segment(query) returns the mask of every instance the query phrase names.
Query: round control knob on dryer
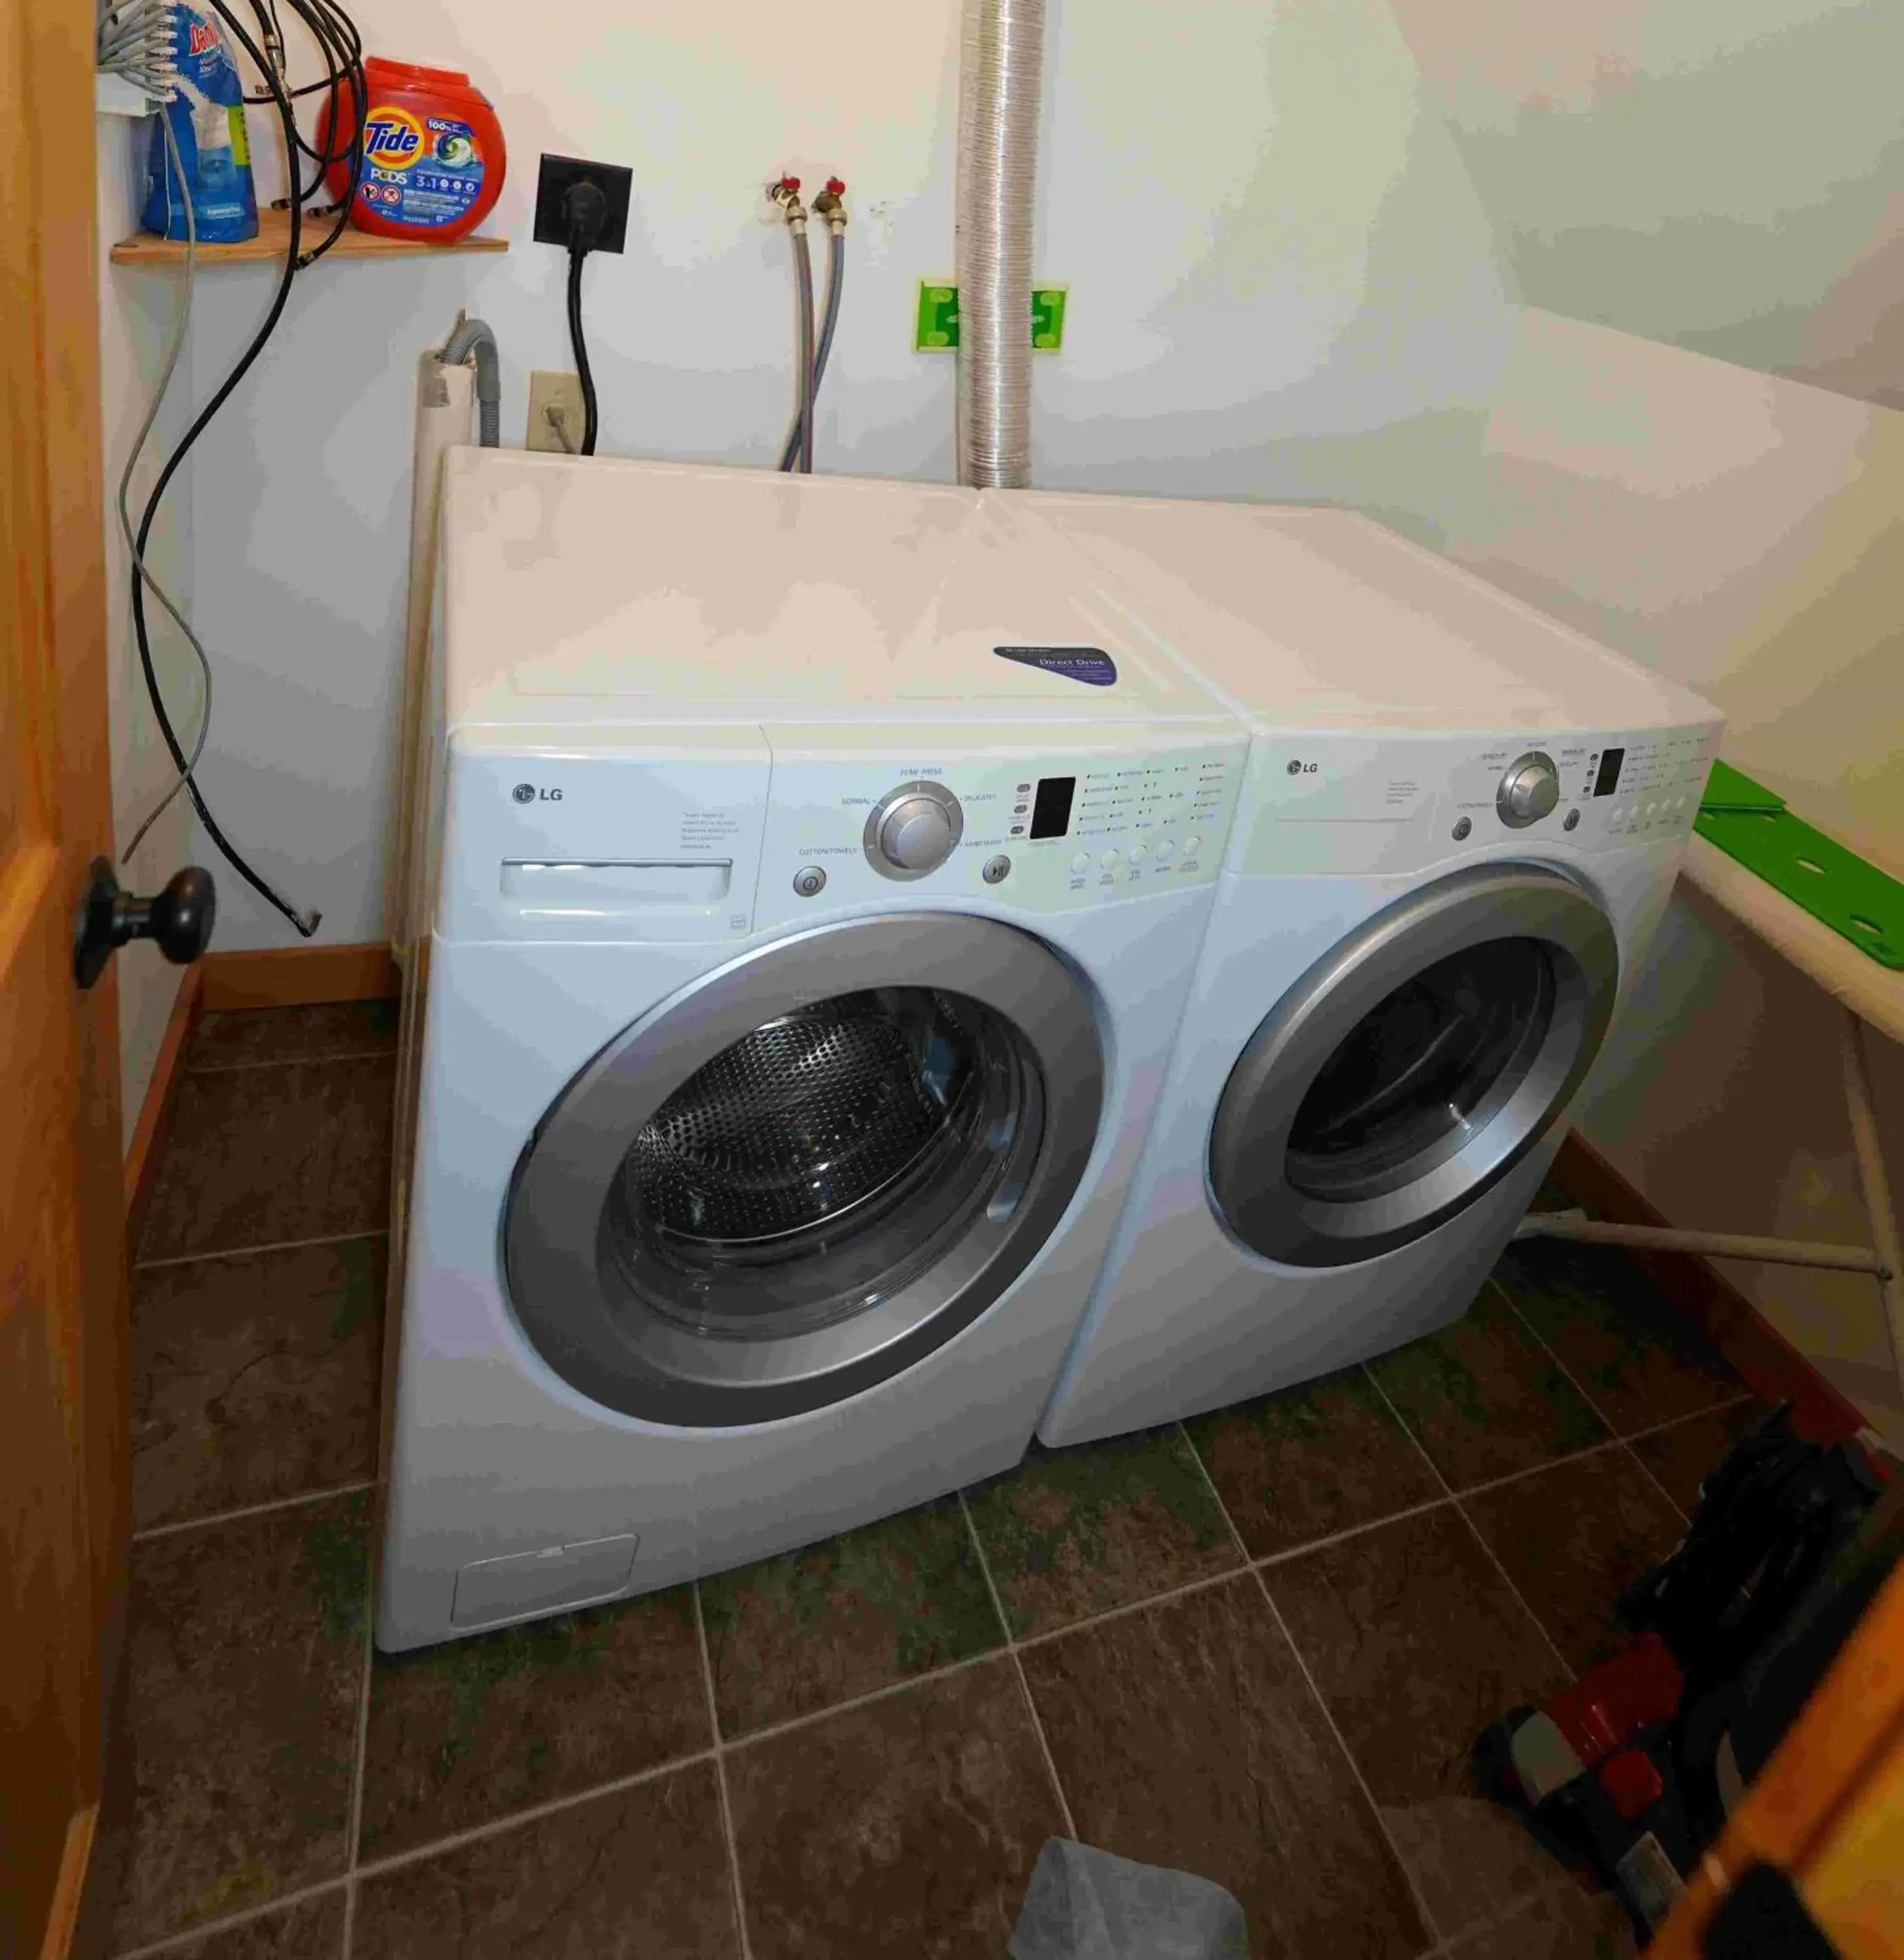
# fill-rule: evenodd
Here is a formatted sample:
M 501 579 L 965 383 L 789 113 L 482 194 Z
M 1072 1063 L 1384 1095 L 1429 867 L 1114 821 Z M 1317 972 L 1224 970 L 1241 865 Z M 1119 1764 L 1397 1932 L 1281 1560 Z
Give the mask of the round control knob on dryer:
M 1557 769 L 1550 758 L 1540 752 L 1532 752 L 1517 759 L 1504 773 L 1497 793 L 1497 811 L 1504 823 L 1511 828 L 1527 827 L 1551 813 L 1559 803 L 1560 788 Z
M 889 877 L 903 880 L 921 877 L 944 864 L 959 842 L 963 832 L 963 812 L 955 796 L 941 784 L 915 781 L 899 786 L 880 800 L 868 818 L 864 841 L 867 855 L 874 868 Z

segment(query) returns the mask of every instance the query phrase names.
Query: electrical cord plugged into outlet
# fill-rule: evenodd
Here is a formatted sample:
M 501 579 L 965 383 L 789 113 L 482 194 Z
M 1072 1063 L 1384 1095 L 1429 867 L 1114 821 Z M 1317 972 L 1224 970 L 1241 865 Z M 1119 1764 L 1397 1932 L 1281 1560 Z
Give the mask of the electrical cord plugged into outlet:
M 582 302 L 583 265 L 593 252 L 621 252 L 624 248 L 632 176 L 629 168 L 545 154 L 540 162 L 533 234 L 536 241 L 558 245 L 568 252 L 567 310 L 572 347 L 582 396 L 583 424 L 578 443 L 549 409 L 545 416 L 564 450 L 586 456 L 595 453 L 599 428 L 598 402 L 587 347 Z

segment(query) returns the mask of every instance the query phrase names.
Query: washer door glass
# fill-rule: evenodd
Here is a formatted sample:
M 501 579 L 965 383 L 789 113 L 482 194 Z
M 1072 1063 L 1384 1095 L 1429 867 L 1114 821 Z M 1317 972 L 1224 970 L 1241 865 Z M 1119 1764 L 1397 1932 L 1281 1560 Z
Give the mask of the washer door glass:
M 1213 1207 L 1229 1230 L 1252 1252 L 1291 1265 L 1335 1266 L 1371 1258 L 1426 1234 L 1490 1189 L 1550 1130 L 1599 1052 L 1618 989 L 1618 952 L 1613 928 L 1597 904 L 1571 880 L 1544 867 L 1512 864 L 1473 867 L 1427 886 L 1388 907 L 1307 972 L 1258 1028 L 1231 1072 L 1211 1129 L 1209 1180 Z
M 607 1223 L 611 1245 L 634 1299 L 691 1333 L 757 1341 L 824 1328 L 861 1312 L 902 1290 L 991 1204 L 1015 1162 L 1036 1152 L 1041 1100 L 1034 1064 L 1002 1018 L 974 1000 L 936 989 L 897 988 L 845 994 L 773 1019 L 725 1048 L 674 1092 L 635 1136 L 614 1186 Z
M 747 956 L 685 989 L 602 1050 L 559 1097 L 519 1163 L 505 1218 L 503 1254 L 510 1298 L 523 1332 L 556 1373 L 598 1403 L 659 1423 L 701 1427 L 768 1420 L 833 1403 L 896 1373 L 956 1335 L 999 1298 L 1049 1237 L 1075 1194 L 1095 1144 L 1103 1092 L 1103 1058 L 1094 1005 L 1081 982 L 1039 940 L 995 921 L 924 914 L 826 928 Z

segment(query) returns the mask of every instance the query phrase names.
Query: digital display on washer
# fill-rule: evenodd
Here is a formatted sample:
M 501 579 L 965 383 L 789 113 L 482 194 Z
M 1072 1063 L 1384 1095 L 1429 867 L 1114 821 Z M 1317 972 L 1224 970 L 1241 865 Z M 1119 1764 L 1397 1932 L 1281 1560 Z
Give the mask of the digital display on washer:
M 1602 752 L 1593 793 L 1596 797 L 1610 795 L 1617 788 L 1625 753 L 1623 748 L 1609 748 Z
M 1075 789 L 1075 777 L 1040 778 L 1036 784 L 1029 838 L 1033 841 L 1062 837 L 1068 832 Z

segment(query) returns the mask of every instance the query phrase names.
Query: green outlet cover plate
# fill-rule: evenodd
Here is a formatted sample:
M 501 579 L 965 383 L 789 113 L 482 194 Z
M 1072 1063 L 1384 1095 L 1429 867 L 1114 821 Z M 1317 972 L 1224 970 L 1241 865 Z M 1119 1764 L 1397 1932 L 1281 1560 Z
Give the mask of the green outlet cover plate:
M 950 283 L 922 282 L 919 285 L 914 346 L 919 352 L 950 351 L 958 348 L 960 336 L 957 288 Z M 1033 288 L 1032 295 L 1030 332 L 1034 351 L 1053 353 L 1062 349 L 1068 289 L 1060 285 Z

